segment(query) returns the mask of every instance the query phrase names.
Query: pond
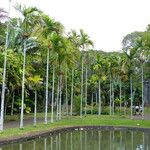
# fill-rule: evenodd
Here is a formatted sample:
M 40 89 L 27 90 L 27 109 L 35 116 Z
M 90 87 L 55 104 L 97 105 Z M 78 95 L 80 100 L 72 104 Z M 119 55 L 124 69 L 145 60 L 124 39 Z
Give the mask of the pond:
M 103 130 L 95 129 L 89 130 L 81 128 L 78 130 L 79 129 L 74 130 L 61 132 L 50 136 L 38 138 L 36 139 L 24 142 L 20 142 L 6 145 L 0 146 L 0 150 L 150 150 L 150 132 L 134 131 L 126 130 Z

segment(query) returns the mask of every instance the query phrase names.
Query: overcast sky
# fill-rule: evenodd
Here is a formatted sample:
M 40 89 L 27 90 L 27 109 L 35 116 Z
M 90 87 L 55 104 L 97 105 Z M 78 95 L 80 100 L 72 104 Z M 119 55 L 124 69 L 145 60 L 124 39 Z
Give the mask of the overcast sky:
M 85 30 L 91 38 L 95 44 L 95 48 L 107 51 L 121 50 L 121 42 L 124 36 L 129 33 L 133 31 L 145 31 L 146 27 L 150 22 L 150 0 L 12 0 L 12 6 L 17 2 L 21 4 L 24 4 L 28 6 L 35 6 L 51 16 L 62 23 L 65 27 L 67 32 L 71 29 L 75 29 L 77 30 L 81 28 Z M 7 10 L 8 6 L 8 0 L 0 0 L 0 6 Z M 17 16 L 17 13 L 13 10 L 11 10 L 12 16 Z

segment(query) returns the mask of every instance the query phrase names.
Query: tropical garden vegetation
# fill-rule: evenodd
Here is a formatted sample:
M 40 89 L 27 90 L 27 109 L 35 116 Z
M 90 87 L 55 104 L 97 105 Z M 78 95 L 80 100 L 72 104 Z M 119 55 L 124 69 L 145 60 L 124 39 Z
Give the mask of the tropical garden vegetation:
M 61 120 L 63 116 L 71 117 L 74 115 L 80 115 L 81 118 L 89 114 L 96 114 L 100 116 L 103 114 L 112 115 L 116 114 L 125 115 L 128 113 L 133 117 L 133 105 L 141 105 L 144 110 L 143 85 L 150 77 L 150 27 L 149 24 L 145 31 L 133 32 L 125 36 L 122 42 L 122 49 L 118 52 L 105 52 L 101 50 L 95 50 L 92 40 L 82 29 L 78 31 L 72 30 L 70 32 L 66 32 L 63 25 L 40 10 L 34 7 L 27 7 L 16 4 L 15 9 L 23 16 L 19 18 L 10 18 L 8 12 L 1 8 L 0 9 L 0 90 L 1 99 L 0 125 L 0 129 L 2 132 L 5 116 L 20 114 L 20 128 L 24 128 L 24 121 L 23 123 L 24 114 L 33 113 L 34 117 L 33 123 L 36 127 L 37 117 L 37 112 L 44 112 L 44 123 L 48 124 L 48 113 L 50 113 L 50 122 Z M 130 113 L 125 109 L 131 109 Z M 144 119 L 144 112 L 143 110 L 142 116 Z

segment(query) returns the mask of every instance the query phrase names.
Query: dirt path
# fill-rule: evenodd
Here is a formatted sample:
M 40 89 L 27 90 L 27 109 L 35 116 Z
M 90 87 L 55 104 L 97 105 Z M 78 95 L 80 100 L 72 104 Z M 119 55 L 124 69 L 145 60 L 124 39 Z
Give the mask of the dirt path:
M 144 116 L 144 120 L 150 120 L 150 114 L 145 114 Z M 137 115 L 133 116 L 133 118 L 139 120 L 137 119 L 142 119 L 142 116 L 140 115 Z
M 17 121 L 13 121 L 5 122 L 4 125 L 4 129 L 11 128 L 19 128 L 20 121 L 19 120 Z M 30 119 L 25 119 L 24 122 L 24 126 L 31 125 L 33 124 L 33 119 L 32 118 Z M 38 120 L 37 118 L 37 123 L 43 122 L 44 124 L 44 119 L 43 118 L 39 118 Z

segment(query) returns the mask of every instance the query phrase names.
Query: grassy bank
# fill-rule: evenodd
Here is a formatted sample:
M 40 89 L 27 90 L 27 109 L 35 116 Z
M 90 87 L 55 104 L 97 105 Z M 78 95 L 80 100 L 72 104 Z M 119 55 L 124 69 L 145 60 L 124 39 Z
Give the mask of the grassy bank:
M 35 127 L 34 127 L 31 125 L 27 126 L 23 129 L 22 130 L 17 128 L 6 129 L 4 132 L 0 133 L 0 140 L 1 140 L 9 138 L 21 137 L 30 135 L 36 133 L 40 133 L 46 131 L 50 131 L 54 129 L 65 127 L 74 126 L 99 125 L 105 125 L 122 126 L 139 127 L 141 127 L 150 128 L 150 121 L 148 120 L 130 120 L 130 119 L 117 116 L 113 117 L 107 116 L 100 116 L 102 117 L 94 116 L 89 116 L 91 115 L 82 118 L 82 119 L 78 116 L 74 117 L 71 119 L 64 119 L 60 121 L 52 123 L 49 123 L 46 125 L 42 123 L 40 123 Z

